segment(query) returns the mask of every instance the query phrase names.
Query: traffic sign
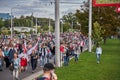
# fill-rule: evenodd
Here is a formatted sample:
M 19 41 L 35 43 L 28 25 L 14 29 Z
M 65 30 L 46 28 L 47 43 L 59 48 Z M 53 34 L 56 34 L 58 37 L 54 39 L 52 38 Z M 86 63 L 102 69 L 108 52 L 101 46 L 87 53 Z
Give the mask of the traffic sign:
M 93 0 L 93 6 L 120 6 L 120 0 Z

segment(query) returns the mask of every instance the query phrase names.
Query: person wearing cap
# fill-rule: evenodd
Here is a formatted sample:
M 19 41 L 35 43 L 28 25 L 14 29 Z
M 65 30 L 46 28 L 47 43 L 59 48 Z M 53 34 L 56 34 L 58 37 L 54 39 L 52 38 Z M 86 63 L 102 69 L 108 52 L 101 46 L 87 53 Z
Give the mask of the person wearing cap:
M 51 63 L 46 63 L 43 68 L 43 72 L 44 72 L 42 76 L 42 77 L 35 79 L 38 80 L 57 80 L 57 76 L 54 71 L 55 69 L 54 65 Z

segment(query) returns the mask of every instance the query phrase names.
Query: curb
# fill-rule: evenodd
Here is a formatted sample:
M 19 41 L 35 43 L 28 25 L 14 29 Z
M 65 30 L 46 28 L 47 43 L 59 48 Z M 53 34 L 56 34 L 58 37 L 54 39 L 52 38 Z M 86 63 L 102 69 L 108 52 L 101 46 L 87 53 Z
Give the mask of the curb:
M 41 71 L 35 73 L 21 80 L 33 80 L 39 76 L 37 75 L 42 75 L 43 73 L 42 69 Z

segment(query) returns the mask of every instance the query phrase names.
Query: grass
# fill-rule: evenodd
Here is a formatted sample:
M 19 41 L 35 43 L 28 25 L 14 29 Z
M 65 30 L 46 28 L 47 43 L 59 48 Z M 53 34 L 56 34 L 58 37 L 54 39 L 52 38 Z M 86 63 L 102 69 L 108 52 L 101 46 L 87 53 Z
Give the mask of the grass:
M 101 56 L 101 60 L 100 64 L 97 64 L 96 61 L 96 57 L 95 53 L 93 53 L 85 52 L 80 55 L 78 63 L 74 63 L 74 59 L 71 60 L 69 66 L 65 67 L 63 67 L 56 69 L 56 73 L 58 76 L 58 80 L 120 80 L 120 40 L 115 40 L 115 39 L 113 40 L 108 40 L 107 44 L 106 45 L 102 45 L 103 50 L 103 54 Z

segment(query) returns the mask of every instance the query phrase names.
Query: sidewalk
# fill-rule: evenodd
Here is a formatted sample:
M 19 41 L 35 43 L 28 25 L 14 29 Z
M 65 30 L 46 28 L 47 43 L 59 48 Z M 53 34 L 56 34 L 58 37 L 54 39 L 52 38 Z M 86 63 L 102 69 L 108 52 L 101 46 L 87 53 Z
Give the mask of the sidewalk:
M 43 73 L 42 69 L 41 71 L 35 73 L 21 80 L 33 80 L 40 75 L 44 74 Z

